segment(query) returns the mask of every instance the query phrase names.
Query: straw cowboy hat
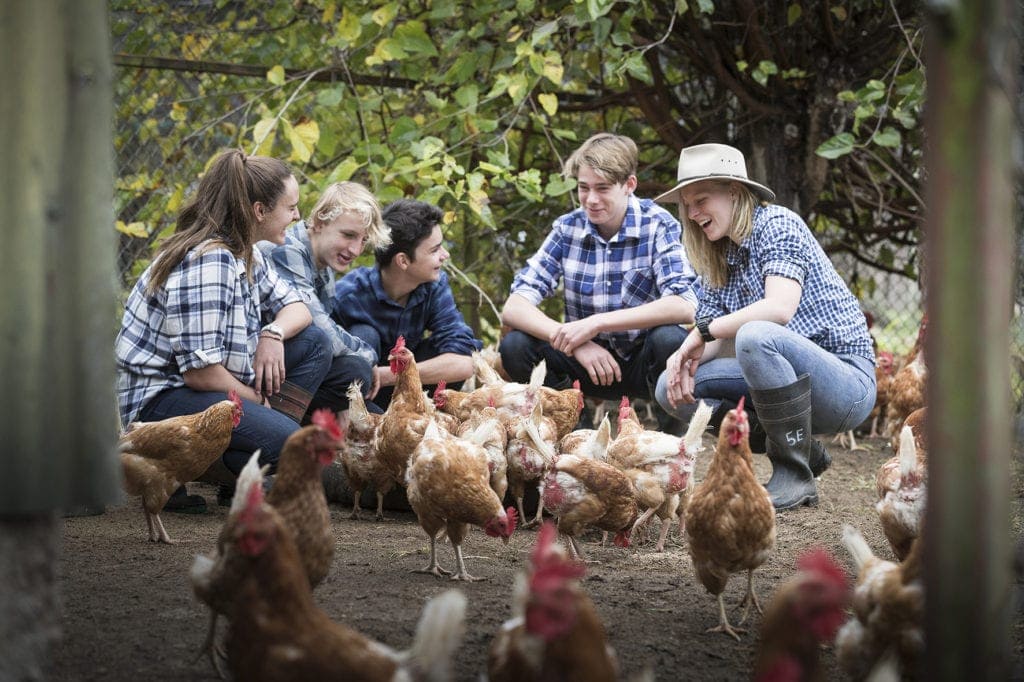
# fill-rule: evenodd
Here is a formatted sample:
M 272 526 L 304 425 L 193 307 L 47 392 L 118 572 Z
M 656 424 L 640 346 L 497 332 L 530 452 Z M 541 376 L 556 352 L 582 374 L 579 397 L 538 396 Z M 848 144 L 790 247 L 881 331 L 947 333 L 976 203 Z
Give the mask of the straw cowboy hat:
M 700 181 L 712 179 L 729 180 L 740 182 L 746 185 L 763 200 L 770 202 L 775 201 L 775 194 L 770 188 L 748 179 L 744 156 L 739 150 L 728 145 L 709 143 L 684 148 L 680 154 L 677 176 L 678 184 L 670 190 L 656 197 L 655 201 L 670 203 L 680 203 L 680 191 L 683 187 Z

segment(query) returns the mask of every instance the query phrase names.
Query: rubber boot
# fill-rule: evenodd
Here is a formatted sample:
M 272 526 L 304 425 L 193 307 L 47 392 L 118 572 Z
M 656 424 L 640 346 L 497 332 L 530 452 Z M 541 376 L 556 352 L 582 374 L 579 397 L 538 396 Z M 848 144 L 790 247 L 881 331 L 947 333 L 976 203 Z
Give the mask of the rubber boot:
M 746 409 L 750 429 L 749 434 L 749 445 L 753 453 L 764 453 L 766 449 L 766 434 L 764 429 L 761 425 L 755 410 L 751 409 Z M 706 429 L 713 435 L 717 437 L 722 420 L 727 413 L 737 407 L 737 402 L 723 397 L 713 413 Z
M 765 486 L 776 509 L 780 511 L 794 508 L 803 505 L 817 505 L 818 498 L 814 476 L 809 465 L 812 439 L 811 430 L 811 387 L 809 374 L 803 374 L 792 384 L 774 389 L 758 390 L 751 389 L 750 393 L 767 436 L 767 455 L 773 466 L 772 476 Z

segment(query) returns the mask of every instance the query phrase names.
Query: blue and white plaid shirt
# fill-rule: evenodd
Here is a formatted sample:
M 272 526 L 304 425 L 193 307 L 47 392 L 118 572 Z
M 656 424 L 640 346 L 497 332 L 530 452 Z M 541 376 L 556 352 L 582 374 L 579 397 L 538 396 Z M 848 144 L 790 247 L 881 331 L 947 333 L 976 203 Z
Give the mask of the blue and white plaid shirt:
M 311 242 L 305 223 L 300 221 L 287 230 L 285 244 L 277 245 L 270 242 L 260 242 L 260 248 L 272 261 L 279 274 L 294 287 L 310 310 L 314 324 L 325 332 L 331 340 L 332 353 L 335 357 L 345 355 L 356 355 L 363 358 L 372 366 L 378 363 L 377 352 L 361 339 L 349 333 L 329 315 L 334 306 L 335 272 L 328 266 L 316 272 Z
M 258 249 L 253 248 L 254 269 L 252 283 L 247 279 L 244 262 L 222 247 L 202 249 L 208 242 L 192 249 L 169 275 L 165 284 L 152 295 L 146 293 L 152 266 L 144 272 L 129 295 L 115 346 L 119 410 L 123 426 L 133 420 L 150 399 L 164 390 L 185 385 L 182 373 L 220 363 L 243 384 L 252 385 L 255 375 L 252 363 L 263 319 L 273 319 L 282 307 L 301 300 L 298 294 L 268 266 Z
M 679 223 L 670 213 L 650 200 L 630 197 L 622 226 L 610 241 L 605 241 L 580 208 L 557 219 L 539 250 L 515 276 L 510 290 L 537 305 L 554 293 L 561 279 L 564 283 L 565 320 L 571 322 L 599 313 L 635 307 L 673 294 L 697 305 L 696 275 L 685 256 Z M 624 359 L 629 359 L 646 336 L 647 330 L 628 330 L 619 332 L 600 333 L 595 339 Z
M 796 281 L 803 287 L 799 305 L 787 328 L 802 335 L 834 355 L 858 355 L 874 362 L 874 354 L 866 322 L 858 301 L 841 279 L 829 259 L 800 216 L 786 208 L 778 205 L 758 206 L 754 213 L 752 233 L 740 246 L 729 240 L 727 252 L 728 278 L 725 287 L 713 288 L 704 285 L 697 317 L 717 317 L 740 309 L 765 297 L 765 278 L 771 275 L 785 277 Z

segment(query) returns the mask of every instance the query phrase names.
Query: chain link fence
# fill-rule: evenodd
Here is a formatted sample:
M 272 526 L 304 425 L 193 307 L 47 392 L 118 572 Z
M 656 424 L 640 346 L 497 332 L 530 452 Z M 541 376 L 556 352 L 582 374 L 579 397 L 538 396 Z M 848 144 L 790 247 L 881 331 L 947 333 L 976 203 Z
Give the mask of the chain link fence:
M 173 231 L 177 211 L 207 160 L 226 147 L 243 146 L 241 132 L 254 124 L 261 93 L 268 87 L 264 67 L 216 61 L 215 42 L 226 38 L 218 27 L 227 16 L 235 26 L 248 26 L 250 31 L 273 31 L 276 27 L 264 24 L 258 3 L 196 1 L 164 2 L 147 8 L 143 3 L 111 2 L 111 22 L 115 61 L 116 218 L 119 235 L 118 261 L 123 297 L 149 262 L 157 242 Z M 912 349 L 922 316 L 923 301 L 916 277 L 878 271 L 848 256 L 834 257 L 835 266 L 859 296 L 880 350 L 889 350 L 899 359 Z M 1020 210 L 1016 219 L 1017 259 L 1014 306 L 1010 344 L 1013 398 L 1020 424 L 1024 424 L 1024 252 L 1024 199 L 1018 194 Z M 499 325 L 488 305 L 466 319 L 485 320 L 486 329 L 475 330 L 489 343 Z M 506 291 L 485 291 L 499 307 Z M 1024 425 L 1018 431 L 1018 441 L 1024 441 Z M 479 299 L 472 291 L 464 299 Z M 1024 120 L 1024 104 L 1019 105 L 1020 115 Z M 1018 163 L 1021 156 L 1019 142 L 1016 150 Z

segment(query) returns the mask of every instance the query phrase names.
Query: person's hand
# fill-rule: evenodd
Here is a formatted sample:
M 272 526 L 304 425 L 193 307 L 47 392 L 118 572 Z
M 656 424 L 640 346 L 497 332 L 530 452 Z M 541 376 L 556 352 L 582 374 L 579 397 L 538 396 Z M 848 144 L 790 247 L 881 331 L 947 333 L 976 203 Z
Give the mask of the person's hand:
M 580 345 L 594 338 L 600 331 L 599 326 L 593 316 L 579 320 L 561 324 L 549 341 L 552 347 L 567 355 L 572 355 Z
M 254 387 L 257 392 L 265 396 L 278 393 L 285 378 L 284 346 L 283 341 L 268 335 L 259 336 L 253 362 L 255 373 Z
M 365 397 L 366 399 L 371 400 L 375 398 L 381 387 L 381 374 L 382 370 L 386 370 L 390 374 L 390 367 L 381 367 L 377 366 L 372 369 L 372 380 L 369 392 Z
M 690 333 L 679 348 L 666 360 L 666 369 L 668 376 L 667 397 L 671 406 L 676 407 L 682 403 L 692 403 L 697 402 L 693 394 L 695 387 L 695 374 L 705 348 L 704 342 L 698 333 Z
M 575 349 L 571 355 L 587 370 L 591 382 L 596 385 L 607 386 L 621 380 L 621 370 L 613 355 L 607 349 L 592 341 L 586 341 Z

